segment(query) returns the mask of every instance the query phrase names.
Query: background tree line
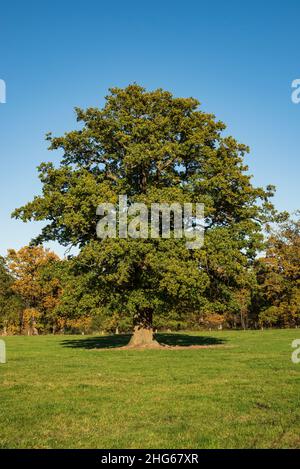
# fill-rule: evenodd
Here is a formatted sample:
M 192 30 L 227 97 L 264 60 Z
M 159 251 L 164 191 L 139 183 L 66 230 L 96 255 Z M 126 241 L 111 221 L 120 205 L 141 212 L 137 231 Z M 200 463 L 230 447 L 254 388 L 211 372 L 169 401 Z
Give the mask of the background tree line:
M 97 293 L 97 283 L 93 284 L 93 274 L 78 275 L 77 258 L 61 259 L 55 254 L 39 246 L 26 246 L 18 251 L 9 250 L 7 256 L 0 258 L 0 326 L 2 335 L 12 334 L 72 333 L 129 332 L 132 326 L 131 318 L 123 314 L 117 307 L 113 313 L 101 305 L 101 293 Z M 208 308 L 179 313 L 170 309 L 168 314 L 154 316 L 154 328 L 176 330 L 182 329 L 221 328 L 300 327 L 300 220 L 296 217 L 279 224 L 266 235 L 264 254 L 256 258 L 251 268 L 247 267 L 240 271 L 235 287 L 229 285 L 226 294 L 227 300 L 220 309 L 217 285 L 214 289 L 216 296 L 212 298 L 208 289 L 203 294 L 203 304 L 207 299 L 205 295 L 209 295 Z M 228 264 L 228 272 L 224 268 L 223 275 L 229 275 L 232 267 Z M 212 282 L 216 283 L 216 278 L 212 278 Z

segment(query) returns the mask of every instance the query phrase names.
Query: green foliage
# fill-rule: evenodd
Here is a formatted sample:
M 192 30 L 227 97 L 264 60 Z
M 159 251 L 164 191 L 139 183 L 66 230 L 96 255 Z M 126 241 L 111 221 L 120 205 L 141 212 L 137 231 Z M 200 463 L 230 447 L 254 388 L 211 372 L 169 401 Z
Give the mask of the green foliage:
M 63 150 L 63 156 L 58 167 L 51 163 L 42 163 L 38 169 L 43 188 L 43 194 L 15 211 L 13 216 L 22 220 L 42 220 L 48 222 L 35 242 L 55 240 L 66 246 L 79 245 L 80 253 L 72 262 L 73 280 L 63 296 L 63 307 L 75 316 L 89 314 L 112 315 L 137 320 L 146 313 L 155 318 L 171 311 L 183 318 L 197 311 L 222 314 L 235 309 L 231 305 L 236 290 L 245 284 L 245 278 L 257 252 L 262 246 L 262 224 L 275 218 L 275 211 L 269 200 L 275 190 L 271 185 L 266 189 L 253 187 L 243 159 L 249 148 L 230 137 L 221 135 L 225 125 L 200 109 L 198 101 L 192 98 L 176 98 L 170 93 L 161 89 L 150 92 L 135 84 L 124 89 L 112 88 L 103 108 L 76 109 L 77 119 L 82 125 L 80 130 L 72 131 L 61 137 L 47 136 L 51 150 Z M 206 245 L 200 250 L 188 250 L 182 239 L 108 239 L 100 241 L 96 237 L 96 209 L 100 202 L 116 203 L 119 194 L 127 194 L 129 204 L 139 201 L 149 206 L 154 202 L 182 202 L 205 203 Z
M 18 333 L 20 330 L 20 316 L 22 305 L 21 298 L 14 292 L 13 287 L 14 279 L 9 273 L 5 259 L 2 257 L 0 257 L 0 328 L 4 334 L 11 333 Z
M 265 257 L 258 260 L 256 267 L 259 286 L 257 302 L 257 306 L 260 311 L 259 318 L 261 324 L 272 325 L 282 327 L 286 327 L 300 325 L 300 223 L 299 216 L 294 220 L 290 219 L 279 225 L 278 229 L 271 232 L 267 242 Z

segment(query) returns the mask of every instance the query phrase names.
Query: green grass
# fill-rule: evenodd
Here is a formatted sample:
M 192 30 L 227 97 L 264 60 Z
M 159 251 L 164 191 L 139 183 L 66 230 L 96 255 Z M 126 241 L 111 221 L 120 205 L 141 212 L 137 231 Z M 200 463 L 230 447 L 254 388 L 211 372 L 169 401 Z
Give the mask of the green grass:
M 300 366 L 291 362 L 291 341 L 300 337 L 300 330 L 238 331 L 190 333 L 190 337 L 169 335 L 162 338 L 170 343 L 195 344 L 223 343 L 224 347 L 185 350 L 95 350 L 96 347 L 120 345 L 129 338 L 120 336 L 113 338 L 70 336 L 6 337 L 8 363 L 0 366 L 0 448 L 288 448 L 300 448 Z

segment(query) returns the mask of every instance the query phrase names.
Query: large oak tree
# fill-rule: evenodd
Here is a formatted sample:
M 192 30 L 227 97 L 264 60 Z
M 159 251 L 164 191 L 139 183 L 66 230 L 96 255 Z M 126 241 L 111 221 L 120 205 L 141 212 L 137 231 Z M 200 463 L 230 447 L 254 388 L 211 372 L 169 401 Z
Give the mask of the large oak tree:
M 182 316 L 198 311 L 222 314 L 229 300 L 241 283 L 245 285 L 248 268 L 262 242 L 261 226 L 274 211 L 269 199 L 275 189 L 271 185 L 266 189 L 253 187 L 243 159 L 249 148 L 223 133 L 225 125 L 200 109 L 198 100 L 191 98 L 176 98 L 169 92 L 160 89 L 150 92 L 134 83 L 124 89 L 112 88 L 103 108 L 76 109 L 77 119 L 81 125 L 79 129 L 67 133 L 61 137 L 47 136 L 51 150 L 63 150 L 59 164 L 42 163 L 39 168 L 39 175 L 44 191 L 32 201 L 14 212 L 14 217 L 24 220 L 43 220 L 47 222 L 35 243 L 57 239 L 64 246 L 77 245 L 81 251 L 73 261 L 79 286 L 69 293 L 69 300 L 82 305 L 83 310 L 90 304 L 109 314 L 130 315 L 135 327 L 132 345 L 153 344 L 153 317 L 173 312 Z M 137 201 L 147 203 L 197 202 L 205 204 L 205 243 L 202 249 L 188 250 L 183 239 L 96 239 L 96 208 L 100 202 L 116 203 L 119 194 L 127 194 L 129 204 Z

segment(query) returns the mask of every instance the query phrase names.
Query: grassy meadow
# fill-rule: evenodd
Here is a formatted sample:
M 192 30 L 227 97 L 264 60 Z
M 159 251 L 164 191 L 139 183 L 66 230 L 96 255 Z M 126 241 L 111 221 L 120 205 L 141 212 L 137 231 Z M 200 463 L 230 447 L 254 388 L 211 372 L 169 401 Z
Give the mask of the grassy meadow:
M 291 341 L 300 337 L 300 330 L 266 330 L 262 331 L 216 331 L 158 335 L 159 340 L 170 345 L 215 345 L 208 349 L 113 350 L 128 341 L 128 336 L 97 337 L 83 336 L 68 336 L 6 337 L 8 363 L 0 366 L 0 448 L 300 448 L 300 366 L 291 362 Z

